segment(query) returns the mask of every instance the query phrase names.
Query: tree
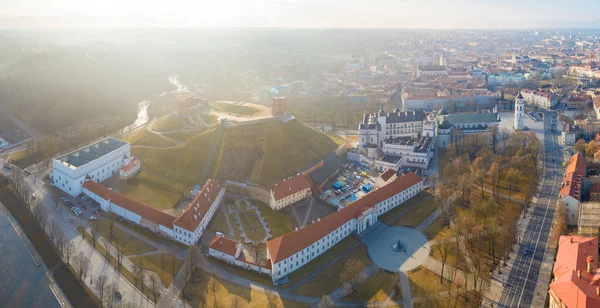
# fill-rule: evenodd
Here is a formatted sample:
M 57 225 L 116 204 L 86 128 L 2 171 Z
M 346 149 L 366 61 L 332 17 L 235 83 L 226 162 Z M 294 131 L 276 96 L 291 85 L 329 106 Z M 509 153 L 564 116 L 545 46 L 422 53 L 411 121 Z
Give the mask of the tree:
M 212 276 L 210 276 L 207 284 L 210 291 L 213 295 L 214 303 L 215 308 L 217 305 L 217 299 L 216 295 L 217 293 L 218 283 L 216 279 Z M 268 292 L 269 291 L 265 291 L 267 296 L 269 295 Z
M 70 266 L 71 258 L 75 251 L 75 247 L 74 243 L 70 241 L 66 236 L 63 240 L 63 250 L 62 250 L 64 258 L 67 260 L 65 260 L 68 266 L 69 264 Z
M 188 264 L 188 269 L 191 280 L 195 278 L 195 273 L 197 272 L 198 268 L 202 268 L 204 265 L 204 257 L 202 253 L 198 247 L 194 246 L 189 246 L 188 249 L 188 256 L 187 260 Z
M 74 269 L 78 275 L 80 283 L 82 281 L 82 277 L 87 275 L 87 272 L 89 268 L 89 260 L 81 251 L 79 254 L 75 256 L 73 261 Z
M 114 222 L 113 220 L 109 220 L 109 241 L 111 242 L 113 241 L 114 229 Z
M 41 228 L 45 230 L 48 217 L 46 209 L 44 208 L 42 204 L 39 203 L 34 206 L 33 207 L 33 214 L 36 219 L 38 222 Z
M 491 147 L 494 154 L 496 153 L 496 152 L 500 137 L 500 131 L 498 125 L 494 125 L 490 127 L 489 126 L 488 130 L 490 133 Z
M 440 284 L 443 284 L 444 278 L 443 273 L 444 275 L 444 268 L 451 251 L 451 245 L 446 241 L 443 242 L 439 244 L 440 245 L 435 246 L 438 253 L 440 257 L 440 260 L 442 264 L 440 275 Z
M 595 141 L 593 140 L 591 141 L 585 145 L 585 156 L 589 158 L 593 158 L 595 153 L 598 151 L 598 148 Z
M 135 284 L 141 286 L 141 290 L 143 293 L 144 287 L 144 275 L 142 265 L 140 260 L 136 260 L 138 261 L 132 262 L 133 266 L 133 272 Z
M 516 185 L 516 183 L 518 179 L 518 173 L 519 173 L 516 169 L 512 168 L 508 168 L 510 169 L 506 172 L 506 179 L 509 183 L 509 201 L 511 200 L 511 196 L 512 192 Z
M 233 296 L 230 301 L 230 308 L 243 308 L 245 305 L 241 298 L 238 296 Z
M 58 233 L 62 230 L 60 226 L 56 221 L 56 220 L 53 219 L 49 221 L 48 226 L 48 233 L 51 240 L 58 248 L 59 244 L 59 243 L 56 242 L 56 238 L 58 237 Z
M 498 189 L 500 176 L 500 164 L 496 161 L 494 161 L 491 165 L 489 170 L 488 173 L 488 178 L 490 179 L 492 186 L 492 191 L 495 199 L 497 200 L 498 198 Z
M 160 291 L 160 287 L 155 278 L 154 275 L 150 275 L 149 277 L 150 283 L 150 290 L 152 294 L 154 303 L 157 303 L 157 298 Z
M 93 222 L 90 222 L 91 228 L 90 232 L 92 237 L 92 242 L 94 249 L 96 246 L 96 238 L 98 231 L 97 227 L 97 223 L 95 221 L 91 221 Z
M 105 299 L 106 296 L 105 291 L 107 286 L 108 280 L 107 276 L 103 274 L 97 276 L 95 282 L 95 286 L 99 293 L 99 297 L 98 297 L 101 303 L 103 303 Z
M 579 139 L 575 144 L 573 149 L 577 152 L 584 154 L 585 154 L 586 144 L 584 139 Z
M 471 165 L 471 172 L 473 179 L 477 186 L 479 186 L 481 190 L 481 199 L 485 199 L 484 189 L 485 179 L 485 173 L 483 159 L 479 157 L 475 159 Z
M 327 295 L 323 295 L 321 298 L 321 299 L 318 304 L 318 308 L 327 308 L 334 307 L 334 303 L 332 299 Z
M 340 275 L 340 279 L 342 283 L 346 282 L 350 284 L 351 288 L 351 294 L 354 294 L 361 280 L 361 275 L 360 275 L 362 271 L 365 266 L 363 262 L 355 258 L 351 258 L 353 259 L 348 260 L 346 264 L 344 269 Z

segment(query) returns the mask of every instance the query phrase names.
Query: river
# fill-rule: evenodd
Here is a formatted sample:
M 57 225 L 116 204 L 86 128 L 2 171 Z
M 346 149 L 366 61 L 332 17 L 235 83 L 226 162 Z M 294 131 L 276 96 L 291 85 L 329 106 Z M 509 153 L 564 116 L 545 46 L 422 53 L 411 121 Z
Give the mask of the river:
M 60 307 L 49 287 L 49 282 L 42 267 L 37 267 L 33 261 L 23 243 L 13 228 L 10 222 L 4 213 L 0 212 L 0 260 L 2 260 L 0 267 L 0 307 Z

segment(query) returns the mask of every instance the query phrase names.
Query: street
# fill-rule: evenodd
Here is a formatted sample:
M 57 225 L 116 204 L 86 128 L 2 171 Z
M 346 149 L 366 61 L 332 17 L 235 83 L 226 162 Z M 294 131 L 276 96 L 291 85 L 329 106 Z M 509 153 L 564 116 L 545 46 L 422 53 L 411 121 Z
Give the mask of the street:
M 550 233 L 562 175 L 562 169 L 561 164 L 563 157 L 561 148 L 558 144 L 558 138 L 556 134 L 548 133 L 547 128 L 549 124 L 545 119 L 544 147 L 547 151 L 543 161 L 544 165 L 543 181 L 539 190 L 538 198 L 527 214 L 530 218 L 520 242 L 519 248 L 508 276 L 503 282 L 504 288 L 499 303 L 499 307 L 529 307 L 536 296 L 543 296 L 535 293 L 535 289 L 542 264 L 544 260 L 548 238 Z

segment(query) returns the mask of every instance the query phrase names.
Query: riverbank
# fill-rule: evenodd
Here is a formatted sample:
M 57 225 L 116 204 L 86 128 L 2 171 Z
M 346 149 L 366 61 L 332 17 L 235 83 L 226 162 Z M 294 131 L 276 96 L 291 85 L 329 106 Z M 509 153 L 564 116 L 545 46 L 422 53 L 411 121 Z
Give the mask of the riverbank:
M 61 259 L 35 219 L 27 210 L 25 205 L 5 186 L 9 180 L 0 177 L 0 201 L 18 223 L 20 228 L 25 234 L 27 238 L 47 268 L 51 270 L 52 276 L 73 307 L 99 307 L 95 298 L 91 297 L 86 289 L 78 281 Z M 23 260 L 23 262 L 34 262 L 31 260 Z

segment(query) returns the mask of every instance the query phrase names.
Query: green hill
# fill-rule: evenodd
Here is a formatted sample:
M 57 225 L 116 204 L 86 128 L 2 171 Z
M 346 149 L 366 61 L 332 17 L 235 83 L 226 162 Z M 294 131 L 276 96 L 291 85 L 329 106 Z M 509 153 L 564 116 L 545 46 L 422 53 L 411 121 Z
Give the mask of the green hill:
M 180 130 L 184 128 L 184 124 L 182 119 L 178 115 L 171 113 L 157 119 L 154 123 L 152 129 L 159 132 L 170 132 Z
M 295 120 L 283 124 L 279 121 L 228 128 L 223 131 L 207 176 L 222 180 L 226 179 L 240 181 L 250 180 L 268 187 L 286 176 L 308 168 L 338 146 L 331 138 Z M 198 183 L 203 170 L 217 136 L 217 128 L 187 137 L 185 146 L 169 149 L 132 148 L 132 154 L 141 158 L 143 165 L 142 172 L 134 185 L 148 186 L 152 189 L 122 187 L 120 191 L 127 191 L 126 195 L 137 200 L 142 200 L 158 208 L 167 208 L 173 206 L 180 198 L 182 193 Z M 136 192 L 143 192 L 145 196 L 136 196 Z M 164 204 L 165 200 L 172 202 L 168 206 Z M 156 199 L 147 194 L 157 194 Z

